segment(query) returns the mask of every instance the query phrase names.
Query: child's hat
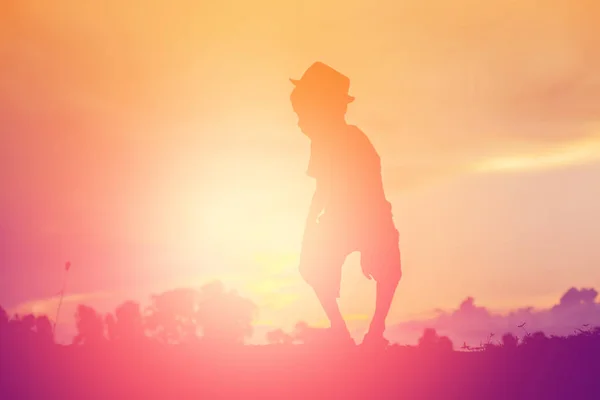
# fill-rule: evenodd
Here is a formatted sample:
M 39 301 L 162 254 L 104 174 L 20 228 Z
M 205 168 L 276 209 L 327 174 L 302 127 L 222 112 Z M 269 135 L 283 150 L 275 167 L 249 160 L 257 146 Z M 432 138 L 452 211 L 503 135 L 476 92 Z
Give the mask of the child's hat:
M 314 92 L 315 95 L 323 94 L 332 95 L 341 95 L 347 98 L 348 103 L 352 102 L 355 98 L 349 95 L 350 79 L 331 67 L 321 62 L 314 62 L 305 72 L 299 80 L 289 78 L 290 80 L 298 89 L 309 92 Z

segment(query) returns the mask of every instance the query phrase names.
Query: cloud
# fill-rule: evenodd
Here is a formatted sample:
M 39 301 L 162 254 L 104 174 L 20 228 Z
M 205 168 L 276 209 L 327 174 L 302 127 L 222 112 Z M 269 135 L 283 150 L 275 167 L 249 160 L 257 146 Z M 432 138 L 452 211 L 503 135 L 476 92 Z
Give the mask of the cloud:
M 466 298 L 456 310 L 448 312 L 438 311 L 438 315 L 429 319 L 407 321 L 391 327 L 387 330 L 387 335 L 391 340 L 414 345 L 425 328 L 433 328 L 441 334 L 449 336 L 455 344 L 465 342 L 472 345 L 477 345 L 482 341 L 486 341 L 491 332 L 498 336 L 509 332 L 522 337 L 526 332 L 544 331 L 547 335 L 568 335 L 588 324 L 592 326 L 600 325 L 600 302 L 595 302 L 599 292 L 592 288 L 572 288 L 565 292 L 556 305 L 546 309 L 535 309 L 531 307 L 520 308 L 506 313 L 496 313 L 485 307 L 476 305 L 475 300 L 471 297 Z M 525 323 L 523 328 L 518 327 Z
M 55 314 L 60 301 L 60 296 L 58 295 L 49 298 L 33 300 L 15 306 L 10 312 L 12 314 L 20 314 L 18 315 L 31 314 L 40 315 L 45 314 L 52 318 Z M 69 309 L 79 304 L 91 301 L 96 301 L 110 298 L 113 294 L 106 292 L 95 292 L 93 293 L 82 293 L 66 295 L 63 298 L 62 303 L 62 307 Z
M 510 155 L 486 159 L 475 164 L 473 168 L 476 172 L 502 172 L 530 170 L 543 170 L 590 163 L 600 160 L 600 135 L 597 135 L 573 141 L 564 145 L 556 146 L 549 151 L 542 151 L 536 154 Z
M 202 119 L 235 109 L 236 118 L 220 118 L 215 126 L 223 131 L 233 126 L 229 121 L 243 121 L 232 129 L 243 138 L 248 130 L 265 131 L 263 147 L 274 140 L 267 132 L 285 111 L 290 114 L 287 102 L 287 77 L 298 74 L 308 58 L 330 53 L 330 61 L 349 75 L 359 100 L 351 112 L 370 135 L 379 135 L 391 187 L 407 187 L 462 172 L 485 156 L 491 165 L 530 165 L 511 157 L 534 157 L 554 146 L 587 136 L 581 125 L 599 118 L 600 75 L 599 30 L 592 16 L 598 14 L 598 5 L 584 0 L 557 0 L 541 11 L 534 1 L 508 2 L 497 0 L 486 2 L 436 0 L 424 7 L 420 2 L 360 1 L 350 4 L 335 0 L 321 1 L 306 1 L 301 11 L 290 13 L 288 7 L 261 1 L 249 8 L 240 3 L 233 14 L 226 6 L 195 7 L 183 1 L 155 2 L 140 16 L 135 5 L 112 1 L 101 6 L 67 2 L 49 10 L 45 6 L 12 4 L 4 13 L 3 25 L 10 33 L 0 45 L 8 59 L 0 71 L 0 87 L 8 94 L 5 106 L 24 110 L 24 118 L 46 116 L 45 127 L 83 119 L 82 125 L 105 125 L 99 134 L 87 126 L 73 128 L 73 141 L 94 141 L 90 149 L 109 143 L 111 157 L 100 169 L 87 154 L 65 171 L 97 169 L 96 182 L 112 164 L 117 171 L 106 183 L 116 181 L 123 164 L 147 142 L 148 128 L 129 128 L 127 135 L 115 128 L 128 119 L 149 121 L 148 126 L 156 125 L 155 117 L 182 121 L 182 114 L 202 115 Z M 137 135 L 145 140 L 128 145 L 105 138 L 113 132 L 116 137 Z M 256 100 L 258 88 L 269 96 L 267 104 Z M 235 103 L 241 98 L 255 101 L 255 108 Z M 36 134 L 55 143 L 59 134 Z M 230 135 L 212 135 L 223 140 L 229 147 Z M 252 62 L 238 62 L 251 52 Z M 210 113 L 203 112 L 205 103 L 213 104 Z M 36 125 L 17 130 L 41 131 Z M 43 155 L 54 143 L 43 143 Z M 300 28 L 314 25 L 311 34 Z M 244 114 L 257 114 L 250 123 Z M 395 158 L 403 161 L 398 168 L 393 166 Z M 279 41 L 266 41 L 265 37 L 278 37 Z M 167 167 L 151 160 L 159 169 Z M 163 141 L 156 152 L 165 150 Z M 169 127 L 169 136 L 178 130 Z M 34 144 L 39 137 L 26 140 Z M 279 135 L 279 124 L 273 130 Z
M 600 120 L 600 53 L 596 50 L 600 45 L 598 26 L 591 17 L 600 11 L 596 3 L 559 0 L 541 10 L 532 1 L 514 2 L 495 1 L 483 3 L 468 1 L 451 2 L 443 0 L 424 6 L 409 1 L 404 7 L 388 8 L 386 17 L 368 15 L 362 10 L 366 23 L 377 27 L 378 32 L 387 32 L 387 38 L 380 38 L 380 46 L 401 55 L 402 62 L 387 66 L 369 67 L 382 76 L 394 69 L 394 76 L 372 91 L 368 79 L 353 80 L 357 102 L 352 111 L 369 134 L 380 135 L 381 150 L 391 185 L 402 188 L 457 174 L 475 172 L 498 172 L 565 167 L 598 159 L 597 130 L 588 130 L 588 125 Z M 402 160 L 403 165 L 393 166 L 394 158 Z
M 245 277 L 243 287 L 244 291 L 255 300 L 262 310 L 269 311 L 281 311 L 287 308 L 299 299 L 298 286 L 303 284 L 295 266 L 297 262 L 298 255 L 292 252 L 272 251 L 261 251 L 255 253 L 252 257 L 249 266 L 254 272 L 252 277 Z

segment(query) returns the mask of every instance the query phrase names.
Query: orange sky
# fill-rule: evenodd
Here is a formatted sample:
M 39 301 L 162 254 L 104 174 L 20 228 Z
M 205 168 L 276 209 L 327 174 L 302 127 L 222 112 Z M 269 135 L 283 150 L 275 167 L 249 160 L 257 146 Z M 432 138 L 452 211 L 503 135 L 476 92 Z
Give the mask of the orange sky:
M 11 306 L 51 297 L 60 289 L 62 261 L 73 261 L 69 289 L 76 295 L 99 294 L 119 301 L 176 286 L 199 284 L 214 277 L 250 295 L 261 307 L 261 322 L 284 326 L 300 319 L 319 321 L 323 316 L 294 267 L 313 183 L 304 175 L 309 144 L 299 132 L 289 103 L 290 77 L 298 77 L 315 59 L 325 61 L 352 78 L 351 93 L 358 98 L 351 106 L 348 119 L 368 133 L 382 156 L 388 193 L 400 229 L 405 275 L 390 316 L 393 321 L 457 304 L 468 294 L 493 308 L 546 304 L 571 285 L 600 286 L 597 245 L 600 196 L 600 32 L 593 16 L 600 15 L 600 7 L 593 1 L 553 0 L 538 10 L 534 2 L 420 1 L 225 1 L 205 5 L 192 1 L 82 1 L 3 1 L 0 10 L 0 228 L 0 303 Z M 352 256 L 342 291 L 344 312 L 358 321 L 372 310 L 373 284 L 362 279 Z

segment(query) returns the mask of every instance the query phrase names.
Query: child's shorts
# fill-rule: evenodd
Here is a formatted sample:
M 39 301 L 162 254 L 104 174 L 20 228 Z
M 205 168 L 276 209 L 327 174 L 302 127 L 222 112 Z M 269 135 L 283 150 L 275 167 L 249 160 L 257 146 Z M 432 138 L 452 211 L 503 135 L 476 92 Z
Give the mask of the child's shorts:
M 323 215 L 310 231 L 306 232 L 300 256 L 300 272 L 305 281 L 320 293 L 329 292 L 339 299 L 342 271 L 342 267 L 347 256 L 356 251 L 361 252 L 361 266 L 364 271 L 372 276 L 375 281 L 397 284 L 402 277 L 399 244 L 399 234 L 394 224 L 392 217 L 373 220 L 366 223 L 346 223 L 334 220 Z

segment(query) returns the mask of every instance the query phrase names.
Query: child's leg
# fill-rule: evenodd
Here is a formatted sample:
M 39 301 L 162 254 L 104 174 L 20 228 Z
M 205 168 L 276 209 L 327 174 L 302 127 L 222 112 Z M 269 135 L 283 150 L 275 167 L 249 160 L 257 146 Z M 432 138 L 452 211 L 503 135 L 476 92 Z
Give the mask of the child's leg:
M 385 233 L 375 238 L 375 243 L 368 246 L 365 250 L 364 259 L 360 261 L 365 263 L 365 269 L 369 271 L 375 279 L 377 283 L 376 292 L 376 309 L 369 330 L 368 336 L 382 337 L 386 326 L 386 321 L 397 287 L 402 275 L 401 266 L 398 231 L 392 226 L 382 231 Z
M 329 292 L 314 290 L 330 322 L 331 328 L 336 331 L 340 331 L 344 333 L 348 331 L 347 327 L 340 310 L 335 293 L 330 291 Z
M 348 331 L 339 307 L 337 300 L 339 296 L 342 274 L 342 267 L 348 254 L 343 237 L 340 239 L 336 226 L 329 223 L 324 218 L 315 228 L 303 244 L 301 256 L 300 271 L 303 278 L 313 289 L 330 322 L 332 329 L 346 334 Z
M 376 309 L 372 320 L 370 326 L 368 335 L 382 336 L 385 330 L 385 322 L 391 306 L 398 283 L 398 281 L 393 281 L 389 282 L 384 281 L 380 282 L 377 282 L 376 295 Z

